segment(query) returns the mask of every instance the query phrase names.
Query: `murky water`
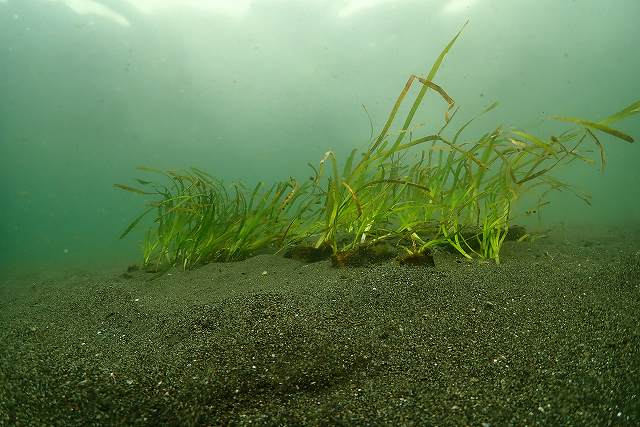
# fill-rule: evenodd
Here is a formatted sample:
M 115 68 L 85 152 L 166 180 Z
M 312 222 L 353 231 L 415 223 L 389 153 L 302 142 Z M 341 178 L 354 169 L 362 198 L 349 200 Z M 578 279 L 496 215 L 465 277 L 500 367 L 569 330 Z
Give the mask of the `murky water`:
M 475 125 L 474 132 L 482 132 L 499 124 L 543 132 L 559 125 L 542 123 L 543 118 L 557 114 L 599 120 L 640 98 L 640 57 L 638 53 L 640 4 L 637 0 L 527 1 L 495 0 L 406 1 L 368 0 L 319 1 L 265 0 L 0 0 L 0 268 L 4 271 L 113 264 L 137 258 L 141 231 L 120 242 L 117 237 L 144 204 L 142 199 L 111 186 L 141 176 L 134 167 L 182 168 L 194 165 L 228 181 L 272 181 L 309 175 L 308 161 L 315 165 L 329 148 L 343 156 L 353 148 L 367 147 L 371 124 L 361 105 L 365 105 L 376 130 L 380 130 L 396 97 L 410 74 L 424 75 L 445 44 L 469 19 L 469 23 L 435 79 L 461 107 L 459 118 L 467 118 L 496 100 L 501 107 Z M 543 216 L 544 223 L 637 224 L 640 219 L 640 146 L 604 137 L 608 161 L 606 173 L 583 166 L 563 170 L 561 177 L 594 195 L 591 208 L 564 193 L 553 197 Z M 434 96 L 418 119 L 428 129 L 444 107 Z M 640 121 L 636 116 L 616 126 L 640 139 Z

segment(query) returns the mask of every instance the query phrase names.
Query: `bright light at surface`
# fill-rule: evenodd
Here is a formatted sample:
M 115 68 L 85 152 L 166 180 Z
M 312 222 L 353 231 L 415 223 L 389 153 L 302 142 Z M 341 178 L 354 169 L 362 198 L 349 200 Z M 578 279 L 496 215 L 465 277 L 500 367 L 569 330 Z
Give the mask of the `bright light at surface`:
M 81 15 L 93 15 L 108 19 L 117 24 L 123 26 L 130 26 L 130 23 L 127 18 L 108 7 L 94 0 L 45 0 L 51 3 L 56 3 L 63 4 L 74 12 Z
M 452 14 L 461 14 L 468 13 L 471 6 L 475 4 L 478 0 L 122 0 L 132 8 L 145 15 L 168 14 L 183 10 L 216 15 L 238 20 L 244 18 L 251 12 L 252 6 L 268 3 L 280 4 L 295 3 L 302 4 L 315 3 L 324 4 L 328 10 L 337 11 L 337 18 L 346 19 L 359 14 L 382 7 L 394 9 L 398 6 L 412 5 L 423 6 L 426 2 L 431 5 L 435 13 Z M 106 0 L 40 0 L 48 3 L 59 4 L 80 15 L 87 15 L 104 18 L 118 25 L 127 27 L 131 25 L 130 20 L 112 6 L 108 6 Z M 0 4 L 7 4 L 10 0 L 0 0 Z
M 140 12 L 149 15 L 165 12 L 171 13 L 177 9 L 201 11 L 207 13 L 211 13 L 237 19 L 244 17 L 249 11 L 251 6 L 252 0 L 125 0 L 132 7 L 136 9 Z M 42 0 L 46 2 L 58 4 L 65 6 L 74 12 L 81 15 L 91 15 L 107 19 L 119 25 L 129 27 L 131 24 L 127 18 L 110 7 L 103 4 L 103 0 Z M 0 0 L 0 3 L 7 3 L 9 0 Z
M 244 17 L 249 12 L 252 0 L 126 0 L 131 6 L 146 14 L 152 14 L 179 8 L 200 10 L 200 11 L 213 13 L 238 19 Z
M 467 11 L 477 0 L 447 0 L 441 12 L 448 14 L 452 14 L 463 13 Z
M 339 9 L 338 16 L 341 18 L 347 18 L 362 12 L 382 6 L 387 6 L 393 8 L 397 5 L 411 3 L 423 4 L 429 2 L 434 6 L 434 10 L 446 14 L 455 14 L 467 12 L 470 7 L 477 1 L 475 0 L 424 0 L 420 1 L 414 0 L 347 0 L 344 5 Z
M 376 7 L 377 6 L 387 3 L 398 3 L 394 0 L 347 0 L 346 5 L 339 10 L 338 15 L 341 18 L 347 18 L 353 15 Z

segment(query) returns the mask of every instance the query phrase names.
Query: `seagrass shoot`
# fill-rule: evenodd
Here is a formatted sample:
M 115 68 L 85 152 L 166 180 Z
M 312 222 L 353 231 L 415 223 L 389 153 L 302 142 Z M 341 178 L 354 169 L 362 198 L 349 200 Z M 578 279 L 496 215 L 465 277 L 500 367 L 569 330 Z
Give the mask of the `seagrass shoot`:
M 121 239 L 142 223 L 150 223 L 142 244 L 142 263 L 149 270 L 161 272 L 176 265 L 186 269 L 211 262 L 242 260 L 256 253 L 271 252 L 313 260 L 330 258 L 335 266 L 357 265 L 379 258 L 396 258 L 404 263 L 428 262 L 434 248 L 449 248 L 467 259 L 478 258 L 499 262 L 504 242 L 508 239 L 525 239 L 528 233 L 514 233 L 517 205 L 525 196 L 536 201 L 535 211 L 539 211 L 548 204 L 547 196 L 552 192 L 567 191 L 590 204 L 590 197 L 577 188 L 554 177 L 553 172 L 575 162 L 604 169 L 606 164 L 605 145 L 610 139 L 632 144 L 633 137 L 612 126 L 640 112 L 639 100 L 606 117 L 593 120 L 555 115 L 552 119 L 567 128 L 550 135 L 538 135 L 517 127 L 497 125 L 478 135 L 468 135 L 468 128 L 478 117 L 496 112 L 497 102 L 488 106 L 474 117 L 461 122 L 457 119 L 460 109 L 453 98 L 437 81 L 437 74 L 445 58 L 460 36 L 461 31 L 445 46 L 425 76 L 410 75 L 394 103 L 381 130 L 375 138 L 372 125 L 369 146 L 361 152 L 354 148 L 342 162 L 334 151 L 328 150 L 317 165 L 309 164 L 313 176 L 301 183 L 292 178 L 271 184 L 261 183 L 250 189 L 239 183 L 228 184 L 197 168 L 180 171 L 165 171 L 144 167 L 138 169 L 147 176 L 136 179 L 136 185 L 114 184 L 118 188 L 148 198 L 145 209 L 124 229 Z M 434 133 L 420 134 L 421 126 L 415 124 L 421 105 L 429 100 L 442 106 L 442 113 L 428 119 L 436 124 Z M 404 117 L 397 117 L 411 94 L 415 94 Z

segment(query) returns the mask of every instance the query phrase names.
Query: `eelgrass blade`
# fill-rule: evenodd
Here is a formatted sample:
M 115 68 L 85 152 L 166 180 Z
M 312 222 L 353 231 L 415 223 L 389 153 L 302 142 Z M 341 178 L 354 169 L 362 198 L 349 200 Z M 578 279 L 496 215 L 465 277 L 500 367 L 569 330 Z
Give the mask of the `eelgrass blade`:
M 155 193 L 142 190 L 123 184 L 113 184 L 114 186 L 115 187 L 126 191 L 144 195 L 151 195 L 155 194 Z
M 431 68 L 425 79 L 427 81 L 433 81 L 445 57 L 457 40 L 468 23 L 468 20 L 453 38 L 441 52 Z M 420 90 L 402 126 L 402 131 L 406 131 L 409 127 L 417 110 L 421 103 L 429 87 L 430 86 L 425 85 Z M 401 132 L 393 144 L 393 148 L 397 147 L 402 141 L 405 135 L 405 132 Z
M 573 123 L 578 124 L 586 128 L 594 129 L 608 134 L 623 140 L 632 144 L 634 141 L 633 137 L 599 122 L 595 122 L 581 119 L 577 118 L 560 116 L 553 116 L 552 118 L 559 121 L 569 122 Z
M 607 126 L 615 122 L 625 119 L 631 115 L 640 113 L 640 99 L 626 107 L 620 111 L 598 122 L 601 124 Z
M 347 189 L 350 194 L 351 198 L 354 202 L 356 205 L 358 213 L 358 217 L 362 216 L 363 211 L 362 206 L 362 205 L 353 189 L 345 182 L 343 181 L 342 183 Z
M 416 77 L 415 75 L 411 75 L 407 81 L 403 89 L 397 99 L 392 109 L 382 130 L 374 143 L 368 151 L 369 154 L 373 153 L 380 145 L 386 137 L 390 127 L 393 122 L 403 100 L 411 87 L 413 82 Z M 426 86 L 422 88 L 426 92 Z M 401 132 L 401 135 L 404 136 L 404 132 Z M 406 127 L 408 128 L 410 121 Z M 404 127 L 403 130 L 407 130 Z
M 458 139 L 464 130 L 474 121 L 486 113 L 491 111 L 497 107 L 498 106 L 498 102 L 494 102 L 479 113 L 474 117 L 469 120 L 460 127 L 454 136 L 453 140 L 452 138 L 452 144 L 456 144 Z
M 592 139 L 599 149 L 600 156 L 601 162 L 601 173 L 603 173 L 606 165 L 606 157 L 604 147 L 597 137 L 591 130 L 587 129 L 588 134 L 590 135 Z
M 557 153 L 551 144 L 547 143 L 543 141 L 539 138 L 534 135 L 527 133 L 523 131 L 514 130 L 512 133 L 521 137 L 529 141 L 533 144 L 543 149 L 546 153 L 550 155 L 557 156 Z
M 350 175 L 353 161 L 355 155 L 357 151 L 356 149 L 353 149 L 350 154 L 344 166 L 342 175 L 343 177 L 347 177 Z
M 135 227 L 148 213 L 154 209 L 155 208 L 151 207 L 146 210 L 132 221 L 120 236 L 119 239 L 123 238 L 131 232 Z
M 365 105 L 363 104 L 362 106 L 368 118 L 370 126 L 370 135 L 368 140 L 370 143 L 373 139 L 374 135 L 374 128 L 373 121 Z
M 453 99 L 448 95 L 444 89 L 440 86 L 431 81 L 424 79 L 420 77 L 417 77 L 420 82 L 437 92 L 448 104 L 448 108 L 445 112 L 445 123 L 448 123 L 450 120 L 449 112 L 455 107 L 455 103 Z

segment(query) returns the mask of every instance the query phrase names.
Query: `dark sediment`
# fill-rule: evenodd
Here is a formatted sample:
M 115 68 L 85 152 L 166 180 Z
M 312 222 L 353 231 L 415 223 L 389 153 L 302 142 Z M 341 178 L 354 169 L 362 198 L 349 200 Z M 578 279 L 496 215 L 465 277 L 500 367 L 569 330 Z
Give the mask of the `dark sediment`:
M 640 232 L 588 234 L 583 229 L 569 236 L 506 244 L 501 265 L 467 260 L 443 251 L 434 253 L 435 266 L 401 266 L 391 261 L 368 266 L 334 269 L 327 260 L 311 264 L 265 254 L 239 263 L 212 264 L 190 272 L 175 271 L 149 283 L 145 271 L 80 274 L 63 278 L 5 279 L 0 288 L 0 424 L 11 425 L 178 425 L 259 424 L 265 425 L 334 424 L 359 425 L 640 425 Z

